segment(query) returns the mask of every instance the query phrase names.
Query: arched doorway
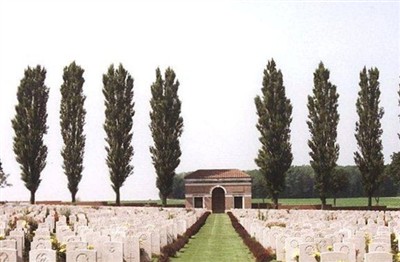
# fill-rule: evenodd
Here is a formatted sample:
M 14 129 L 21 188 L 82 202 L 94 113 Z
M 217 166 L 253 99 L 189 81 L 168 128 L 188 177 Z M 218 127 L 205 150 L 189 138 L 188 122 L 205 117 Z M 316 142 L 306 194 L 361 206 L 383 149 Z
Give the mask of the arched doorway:
M 225 211 L 225 191 L 220 187 L 216 187 L 212 192 L 212 212 L 215 213 L 224 213 Z

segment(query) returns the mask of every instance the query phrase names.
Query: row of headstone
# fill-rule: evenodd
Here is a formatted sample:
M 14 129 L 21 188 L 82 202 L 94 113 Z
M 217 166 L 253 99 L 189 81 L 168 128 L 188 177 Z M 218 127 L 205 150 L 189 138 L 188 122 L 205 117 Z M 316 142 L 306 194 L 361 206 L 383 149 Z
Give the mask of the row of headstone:
M 22 262 L 26 236 L 29 230 L 26 220 L 28 218 L 37 222 L 39 227 L 35 230 L 29 253 L 29 261 L 39 262 L 56 262 L 57 251 L 53 250 L 55 242 L 59 252 L 65 253 L 66 261 L 71 262 L 87 261 L 106 262 L 110 261 L 123 262 L 150 261 L 153 255 L 159 255 L 162 247 L 172 242 L 198 220 L 205 210 L 201 209 L 186 210 L 177 208 L 168 209 L 150 208 L 104 207 L 96 208 L 76 206 L 20 206 L 6 205 L 0 207 L 0 232 L 6 239 L 0 241 L 0 262 Z M 15 222 L 15 228 L 10 228 L 10 223 Z
M 240 210 L 236 209 L 232 211 L 244 228 L 266 248 L 270 247 L 275 250 L 278 261 L 288 261 L 315 262 L 318 255 L 321 262 L 329 261 L 370 262 L 392 262 L 393 257 L 391 243 L 391 234 L 395 235 L 396 239 L 400 239 L 400 211 L 334 211 L 312 210 L 303 211 L 299 210 Z

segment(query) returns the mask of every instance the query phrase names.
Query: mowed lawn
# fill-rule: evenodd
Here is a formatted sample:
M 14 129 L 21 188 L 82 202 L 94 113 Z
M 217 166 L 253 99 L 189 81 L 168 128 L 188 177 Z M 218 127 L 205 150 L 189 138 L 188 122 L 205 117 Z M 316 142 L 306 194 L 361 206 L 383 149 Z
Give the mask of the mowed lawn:
M 336 206 L 340 207 L 341 206 L 367 206 L 368 202 L 368 198 L 362 197 L 358 198 L 336 198 Z M 285 205 L 312 205 L 321 204 L 320 198 L 304 198 L 302 199 L 279 199 L 279 203 Z M 386 206 L 389 208 L 400 208 L 400 196 L 396 197 L 381 197 L 379 200 L 379 206 Z M 264 201 L 261 199 L 252 199 L 253 203 L 261 203 Z M 333 198 L 327 199 L 327 204 L 333 204 Z M 374 198 L 372 200 L 372 204 L 375 205 L 377 204 Z M 269 199 L 263 200 L 267 203 L 271 203 Z
M 316 205 L 321 204 L 320 198 L 312 198 L 290 199 L 286 198 L 284 199 L 279 199 L 279 203 L 285 205 Z M 336 202 L 336 206 L 367 206 L 368 199 L 364 197 L 360 197 L 358 198 L 337 198 Z M 379 205 L 383 206 L 387 206 L 389 208 L 400 208 L 400 196 L 395 197 L 381 197 L 379 201 Z M 161 200 L 137 200 L 135 201 L 122 201 L 123 204 L 154 204 L 161 205 Z M 168 204 L 175 205 L 184 205 L 185 200 L 181 199 L 168 199 Z M 263 201 L 262 199 L 252 199 L 252 203 L 262 203 Z M 327 204 L 333 204 L 333 199 L 328 197 Z M 268 199 L 263 199 L 267 204 L 272 202 Z M 375 199 L 373 197 L 373 205 L 376 205 Z M 115 202 L 110 202 L 111 204 Z
M 216 261 L 221 262 L 225 261 L 227 262 L 236 261 L 240 262 L 255 261 L 253 256 L 234 229 L 227 214 L 211 214 L 208 218 L 205 224 L 196 235 L 192 237 L 187 245 L 178 253 L 176 258 L 171 258 L 171 261 L 177 262 L 182 261 L 205 262 L 210 261 L 214 262 Z

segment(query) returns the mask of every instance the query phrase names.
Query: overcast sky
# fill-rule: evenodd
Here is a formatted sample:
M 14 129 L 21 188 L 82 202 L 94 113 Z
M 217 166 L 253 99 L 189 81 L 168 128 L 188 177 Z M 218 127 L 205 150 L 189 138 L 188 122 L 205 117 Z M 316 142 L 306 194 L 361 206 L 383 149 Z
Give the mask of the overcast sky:
M 122 63 L 134 78 L 135 108 L 133 145 L 135 152 L 133 160 L 134 174 L 127 179 L 121 191 L 121 199 L 157 199 L 158 195 L 149 150 L 152 141 L 149 129 L 150 86 L 155 79 L 155 70 L 158 66 L 163 71 L 169 66 L 173 68 L 181 84 L 179 91 L 184 122 L 184 132 L 181 139 L 182 157 L 177 172 L 185 172 L 208 168 L 237 168 L 247 170 L 257 168 L 254 162 L 259 146 L 254 97 L 260 93 L 263 71 L 269 59 L 274 58 L 283 75 L 287 94 L 293 103 L 292 144 L 295 165 L 309 164 L 307 116 L 307 97 L 312 91 L 313 73 L 321 60 L 331 72 L 331 82 L 338 86 L 340 120 L 338 131 L 338 141 L 341 147 L 338 165 L 354 165 L 353 155 L 357 148 L 354 133 L 357 116 L 355 106 L 358 91 L 359 73 L 363 67 L 377 67 L 380 71 L 381 105 L 386 112 L 382 120 L 385 163 L 389 163 L 392 152 L 400 151 L 400 143 L 397 135 L 400 131 L 398 97 L 400 66 L 400 2 L 330 2 L 299 1 L 281 2 L 251 1 L 85 1 L 10 1 L 0 0 L 0 158 L 13 186 L 0 191 L 0 200 L 29 200 L 29 193 L 20 179 L 20 170 L 12 149 L 14 132 L 11 126 L 11 120 L 15 114 L 17 88 L 27 66 L 43 65 L 47 70 L 46 84 L 50 89 L 48 108 L 48 134 L 44 137 L 48 150 L 47 166 L 42 173 L 42 181 L 36 195 L 37 200 L 70 200 L 60 154 L 62 143 L 59 122 L 60 89 L 63 68 L 74 60 L 85 69 L 86 119 L 85 133 L 87 137 L 83 176 L 77 196 L 80 200 L 115 200 L 115 195 L 111 187 L 105 159 L 104 104 L 102 92 L 102 77 L 111 63 Z

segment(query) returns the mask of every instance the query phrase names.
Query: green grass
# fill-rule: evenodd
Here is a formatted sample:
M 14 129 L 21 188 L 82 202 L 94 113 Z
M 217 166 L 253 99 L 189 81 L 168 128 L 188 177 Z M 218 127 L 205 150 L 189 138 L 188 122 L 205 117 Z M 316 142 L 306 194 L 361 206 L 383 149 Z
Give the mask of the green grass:
M 304 198 L 302 199 L 279 199 L 279 203 L 286 205 L 316 205 L 321 204 L 320 198 Z M 368 199 L 364 197 L 360 197 L 358 198 L 338 198 L 336 204 L 338 206 L 367 206 Z M 386 206 L 389 208 L 400 208 L 400 196 L 395 197 L 381 197 L 380 200 L 379 205 Z M 154 204 L 161 205 L 161 200 L 136 200 L 132 201 L 121 201 L 122 204 L 138 203 L 139 204 Z M 186 201 L 183 199 L 168 199 L 167 203 L 173 205 L 183 205 Z M 261 199 L 252 199 L 252 203 L 261 203 L 264 201 Z M 333 204 L 333 198 L 327 199 L 327 204 Z M 263 200 L 267 203 L 271 203 L 272 202 L 268 199 Z M 375 199 L 373 199 L 373 205 L 376 205 Z M 113 201 L 109 203 L 114 203 Z
M 121 201 L 121 204 L 150 204 L 155 204 L 160 205 L 162 204 L 161 200 L 128 200 L 124 201 Z M 185 204 L 185 200 L 183 199 L 168 199 L 167 201 L 167 205 L 181 205 Z M 109 201 L 108 204 L 115 204 L 115 201 Z
M 303 199 L 279 199 L 279 203 L 285 205 L 314 205 L 321 204 L 320 198 L 305 198 Z M 336 206 L 367 206 L 368 200 L 369 199 L 361 197 L 362 198 L 338 198 L 336 201 Z M 384 206 L 391 208 L 400 208 L 400 196 L 396 197 L 381 197 L 379 201 L 379 205 Z M 253 199 L 252 202 L 255 203 L 261 203 L 264 201 L 261 199 Z M 327 204 L 333 204 L 333 199 L 327 199 Z M 266 199 L 264 200 L 267 204 L 272 202 Z M 375 199 L 373 199 L 373 205 L 376 205 Z
M 172 262 L 186 261 L 184 262 L 191 261 L 196 262 L 200 261 L 205 262 L 212 261 L 227 262 L 236 261 L 240 262 L 253 261 L 255 260 L 253 256 L 234 229 L 231 224 L 229 217 L 225 214 L 211 214 L 208 218 L 205 225 L 200 230 L 197 234 L 190 239 L 188 244 L 178 253 L 176 258 L 171 258 Z

